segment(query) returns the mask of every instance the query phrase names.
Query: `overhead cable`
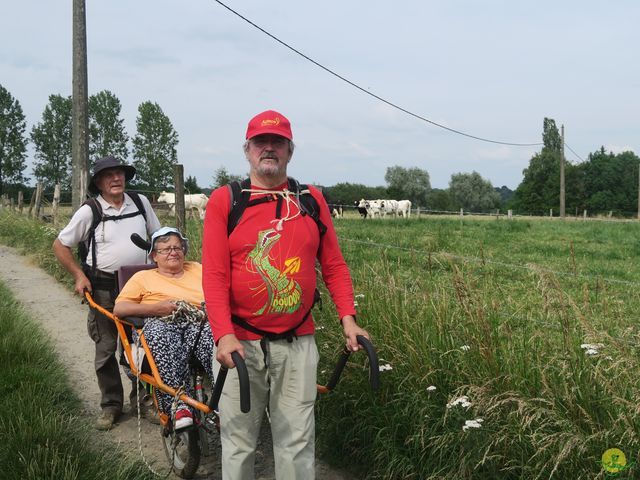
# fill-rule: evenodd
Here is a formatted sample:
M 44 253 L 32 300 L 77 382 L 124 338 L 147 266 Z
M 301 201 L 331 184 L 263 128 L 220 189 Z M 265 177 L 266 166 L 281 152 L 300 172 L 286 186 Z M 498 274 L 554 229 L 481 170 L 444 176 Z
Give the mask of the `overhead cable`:
M 300 51 L 281 40 L 266 30 L 231 8 L 219 0 L 213 0 L 217 3 L 229 11 L 249 24 L 285 47 L 327 72 L 362 92 L 400 111 L 420 120 L 453 133 L 477 140 L 489 143 L 512 146 L 520 146 L 525 147 L 542 145 L 542 142 L 534 143 L 517 143 L 494 140 L 473 135 L 446 126 L 410 111 L 382 97 L 373 93 L 332 70 L 316 61 Z
M 578 159 L 580 159 L 583 163 L 584 161 L 584 159 L 578 155 L 565 141 L 564 144 Z

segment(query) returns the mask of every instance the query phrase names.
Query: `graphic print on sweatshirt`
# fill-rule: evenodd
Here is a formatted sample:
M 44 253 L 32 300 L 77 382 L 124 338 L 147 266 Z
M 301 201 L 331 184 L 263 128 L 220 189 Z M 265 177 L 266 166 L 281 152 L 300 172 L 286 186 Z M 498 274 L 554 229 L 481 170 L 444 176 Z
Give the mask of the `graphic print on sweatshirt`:
M 258 232 L 257 244 L 246 257 L 246 266 L 248 270 L 260 276 L 262 285 L 252 289 L 261 292 L 266 290 L 267 296 L 266 303 L 252 315 L 264 315 L 272 313 L 292 313 L 297 311 L 301 304 L 302 290 L 298 282 L 294 280 L 293 275 L 299 271 L 301 266 L 301 259 L 297 256 L 286 258 L 280 269 L 271 262 L 275 261 L 269 254 L 273 247 L 282 236 L 272 228 Z

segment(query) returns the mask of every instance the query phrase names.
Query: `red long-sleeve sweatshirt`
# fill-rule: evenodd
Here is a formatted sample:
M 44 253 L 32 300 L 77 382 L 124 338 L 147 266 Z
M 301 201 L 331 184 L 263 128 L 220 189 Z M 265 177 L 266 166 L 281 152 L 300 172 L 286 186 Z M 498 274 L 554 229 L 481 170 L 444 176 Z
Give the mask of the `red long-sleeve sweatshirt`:
M 289 202 L 283 201 L 281 208 L 281 219 L 276 218 L 276 200 L 247 207 L 231 235 L 227 237 L 227 223 L 230 210 L 230 190 L 227 186 L 215 189 L 208 203 L 205 218 L 202 250 L 203 288 L 208 316 L 216 343 L 222 336 L 233 333 L 241 340 L 255 340 L 261 337 L 232 323 L 231 314 L 236 315 L 261 330 L 280 334 L 298 325 L 312 305 L 316 283 L 316 258 L 321 266 L 323 279 L 337 308 L 339 318 L 355 314 L 353 290 L 348 268 L 341 253 L 327 204 L 319 191 L 309 185 L 309 189 L 320 207 L 320 220 L 328 229 L 321 238 L 317 223 L 308 215 L 301 215 L 293 196 Z M 315 332 L 312 316 L 296 330 L 296 335 L 306 335 Z M 266 195 L 276 197 L 266 193 L 254 193 L 253 190 L 266 190 L 252 185 L 251 201 Z M 269 191 L 284 191 L 287 186 L 287 182 Z

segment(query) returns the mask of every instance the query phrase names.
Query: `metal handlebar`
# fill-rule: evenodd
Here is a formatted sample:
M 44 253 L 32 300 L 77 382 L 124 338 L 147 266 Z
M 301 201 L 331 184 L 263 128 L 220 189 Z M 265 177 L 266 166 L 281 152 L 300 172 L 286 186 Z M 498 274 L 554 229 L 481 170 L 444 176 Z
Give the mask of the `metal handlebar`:
M 372 390 L 376 391 L 380 388 L 379 369 L 379 364 L 376 351 L 372 343 L 365 337 L 361 335 L 356 336 L 358 342 L 363 348 L 367 354 L 369 359 L 369 380 Z M 336 386 L 349 357 L 352 352 L 345 347 L 338 360 L 331 377 L 326 386 L 320 388 L 323 393 L 332 391 Z
M 237 369 L 240 389 L 240 408 L 243 413 L 248 413 L 250 410 L 250 392 L 248 372 L 245 361 L 237 351 L 235 351 L 230 354 Z M 219 401 L 226 378 L 228 372 L 228 368 L 222 364 L 213 388 L 211 399 L 208 406 L 215 411 L 219 411 Z

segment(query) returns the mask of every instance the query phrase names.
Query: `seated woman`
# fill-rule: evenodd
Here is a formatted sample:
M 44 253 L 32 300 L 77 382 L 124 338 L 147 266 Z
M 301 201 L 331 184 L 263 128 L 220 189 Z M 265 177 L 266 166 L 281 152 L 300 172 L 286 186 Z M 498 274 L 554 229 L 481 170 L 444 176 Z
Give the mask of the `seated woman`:
M 115 301 L 114 314 L 121 318 L 132 316 L 147 318 L 143 331 L 163 382 L 174 388 L 178 388 L 185 384 L 188 373 L 188 357 L 198 335 L 204 313 L 200 308 L 203 300 L 201 263 L 184 261 L 189 241 L 175 228 L 163 227 L 152 234 L 149 256 L 158 268 L 136 272 L 126 284 Z M 194 354 L 213 381 L 212 361 L 213 357 L 213 341 L 209 323 L 205 320 Z M 176 411 L 174 429 L 185 428 L 193 423 L 192 413 L 187 405 L 179 400 Z M 170 415 L 173 397 L 158 390 L 158 398 L 161 411 Z M 193 392 L 188 384 L 186 394 L 193 396 Z M 138 334 L 134 332 L 134 342 Z

